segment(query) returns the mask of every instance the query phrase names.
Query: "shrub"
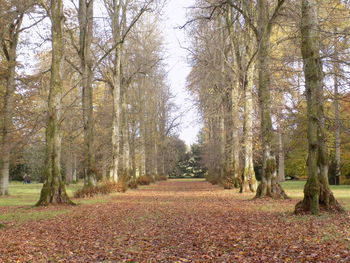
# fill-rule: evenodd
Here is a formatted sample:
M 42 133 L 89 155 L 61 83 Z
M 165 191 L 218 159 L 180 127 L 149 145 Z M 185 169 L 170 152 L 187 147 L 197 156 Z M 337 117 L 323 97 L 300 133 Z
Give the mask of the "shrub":
M 231 189 L 235 188 L 235 183 L 233 178 L 231 177 L 227 177 L 223 179 L 221 183 L 221 184 L 224 188 L 225 189 Z
M 74 193 L 74 197 L 77 198 L 81 198 L 92 197 L 96 195 L 102 194 L 103 195 L 108 194 L 114 192 L 125 192 L 127 189 L 127 183 L 123 181 L 115 182 L 106 181 L 94 186 L 83 187 L 82 189 L 78 190 Z
M 150 177 L 151 176 L 145 175 L 141 176 L 140 175 L 137 179 L 137 184 L 140 185 L 149 185 L 152 181 Z
M 131 189 L 137 189 L 138 188 L 138 184 L 137 180 L 133 178 L 133 179 L 130 180 L 128 184 L 128 187 Z
M 156 175 L 155 178 L 156 181 L 165 181 L 169 178 L 165 175 Z

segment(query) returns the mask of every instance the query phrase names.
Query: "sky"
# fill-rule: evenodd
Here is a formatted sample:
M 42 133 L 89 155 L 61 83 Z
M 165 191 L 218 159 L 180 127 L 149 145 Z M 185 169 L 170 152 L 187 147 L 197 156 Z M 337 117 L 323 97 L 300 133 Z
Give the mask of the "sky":
M 201 127 L 199 115 L 197 109 L 193 106 L 194 104 L 190 95 L 186 90 L 186 78 L 190 71 L 190 67 L 186 62 L 187 51 L 181 47 L 189 46 L 187 41 L 186 43 L 186 35 L 183 29 L 179 29 L 178 27 L 185 24 L 187 20 L 186 17 L 186 7 L 192 6 L 194 4 L 194 0 L 168 0 L 166 7 L 165 5 L 163 20 L 163 29 L 166 47 L 167 56 L 166 63 L 168 66 L 168 80 L 173 94 L 176 95 L 175 102 L 179 107 L 179 112 L 186 112 L 182 118 L 181 126 L 179 129 L 179 136 L 188 146 L 196 142 L 197 135 Z

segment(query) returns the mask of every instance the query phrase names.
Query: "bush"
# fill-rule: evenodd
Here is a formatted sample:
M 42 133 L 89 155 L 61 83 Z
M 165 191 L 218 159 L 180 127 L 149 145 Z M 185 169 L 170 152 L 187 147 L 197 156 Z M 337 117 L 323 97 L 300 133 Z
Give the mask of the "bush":
M 139 176 L 137 179 L 137 184 L 140 185 L 147 185 L 151 184 L 152 180 L 150 177 L 151 176 L 146 175 L 142 175 L 144 176 Z
M 83 188 L 75 192 L 74 195 L 75 198 L 81 198 L 92 197 L 96 195 L 103 195 L 108 194 L 114 192 L 124 192 L 126 191 L 128 186 L 124 181 L 114 182 L 106 181 L 94 186 L 83 187 Z
M 219 176 L 209 175 L 207 175 L 206 178 L 206 180 L 210 183 L 214 185 L 216 185 L 220 184 L 220 180 Z
M 131 189 L 137 189 L 138 187 L 138 185 L 137 180 L 133 178 L 134 179 L 131 179 L 128 183 L 128 187 Z
M 225 189 L 231 189 L 235 188 L 235 182 L 233 178 L 231 177 L 227 177 L 223 179 L 221 183 L 221 184 L 224 188 Z
M 156 181 L 165 181 L 169 178 L 165 175 L 156 175 L 155 178 Z

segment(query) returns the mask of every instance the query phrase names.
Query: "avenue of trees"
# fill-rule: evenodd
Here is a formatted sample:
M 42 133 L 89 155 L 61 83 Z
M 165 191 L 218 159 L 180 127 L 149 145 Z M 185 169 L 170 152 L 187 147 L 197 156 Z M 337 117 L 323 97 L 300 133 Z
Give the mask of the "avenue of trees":
M 99 181 L 128 182 L 139 177 L 148 177 L 152 182 L 174 171 L 180 157 L 186 149 L 179 146 L 176 130 L 179 122 L 172 94 L 167 84 L 164 61 L 163 42 L 157 17 L 163 3 L 159 1 L 106 0 L 102 1 L 87 0 L 67 1 L 59 0 L 45 1 L 1 0 L 0 5 L 0 91 L 1 97 L 0 140 L 0 195 L 8 195 L 10 172 L 16 180 L 27 174 L 44 183 L 38 205 L 47 205 L 53 203 L 71 203 L 64 185 L 84 177 L 84 188 L 94 188 Z
M 229 188 L 238 188 L 240 192 L 256 192 L 256 198 L 288 199 L 280 183 L 287 176 L 307 177 L 303 199 L 295 208 L 296 213 L 310 212 L 318 215 L 321 210 L 344 211 L 329 189 L 329 177 L 335 185 L 345 180 L 350 171 L 350 164 L 345 158 L 350 156 L 349 131 L 349 33 L 350 3 L 340 0 L 321 1 L 313 0 L 198 0 L 189 10 L 188 21 L 183 27 L 190 37 L 189 60 L 191 71 L 187 80 L 187 88 L 197 101 L 204 125 L 198 145 L 192 146 L 192 156 L 181 166 L 186 157 L 186 147 L 176 134 L 180 118 L 167 82 L 164 45 L 158 18 L 165 1 L 158 0 L 0 0 L 0 196 L 8 195 L 10 173 L 15 180 L 28 173 L 44 183 L 37 205 L 73 204 L 65 190 L 66 183 L 84 179 L 84 189 L 92 189 L 102 182 L 118 184 L 134 182 L 141 178 L 154 181 L 172 174 L 187 173 L 180 168 L 192 167 L 191 174 L 206 174 L 208 181 Z M 199 162 L 206 167 L 197 167 Z
M 348 143 L 349 103 L 348 76 L 349 46 L 349 27 L 350 7 L 347 1 L 285 0 L 251 0 L 241 1 L 237 0 L 221 1 L 198 0 L 191 10 L 189 20 L 184 26 L 191 39 L 189 61 L 192 67 L 188 80 L 188 88 L 198 102 L 204 120 L 204 151 L 203 156 L 208 172 L 207 177 L 210 182 L 229 188 L 237 187 L 242 192 L 251 191 L 256 193 L 256 197 L 288 198 L 279 182 L 284 181 L 287 175 L 308 178 L 304 191 L 304 200 L 295 207 L 298 214 L 307 211 L 318 214 L 321 209 L 332 211 L 343 211 L 342 207 L 338 204 L 329 188 L 328 177 L 337 184 L 349 173 L 345 156 L 349 154 Z

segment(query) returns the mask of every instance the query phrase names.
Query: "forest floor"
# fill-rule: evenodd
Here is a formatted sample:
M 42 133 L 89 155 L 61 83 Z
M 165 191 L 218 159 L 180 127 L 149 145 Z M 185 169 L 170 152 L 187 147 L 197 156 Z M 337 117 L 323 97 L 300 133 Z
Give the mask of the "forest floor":
M 297 200 L 278 201 L 268 200 L 252 200 L 253 194 L 239 194 L 233 190 L 223 190 L 202 180 L 171 180 L 119 194 L 87 200 L 80 205 L 72 207 L 63 206 L 44 208 L 35 208 L 28 206 L 0 206 L 0 262 L 138 262 L 315 262 L 350 262 L 350 212 L 343 215 L 301 216 L 294 216 L 292 212 Z M 350 204 L 349 199 L 340 200 L 348 209 Z M 288 193 L 293 194 L 295 188 Z

